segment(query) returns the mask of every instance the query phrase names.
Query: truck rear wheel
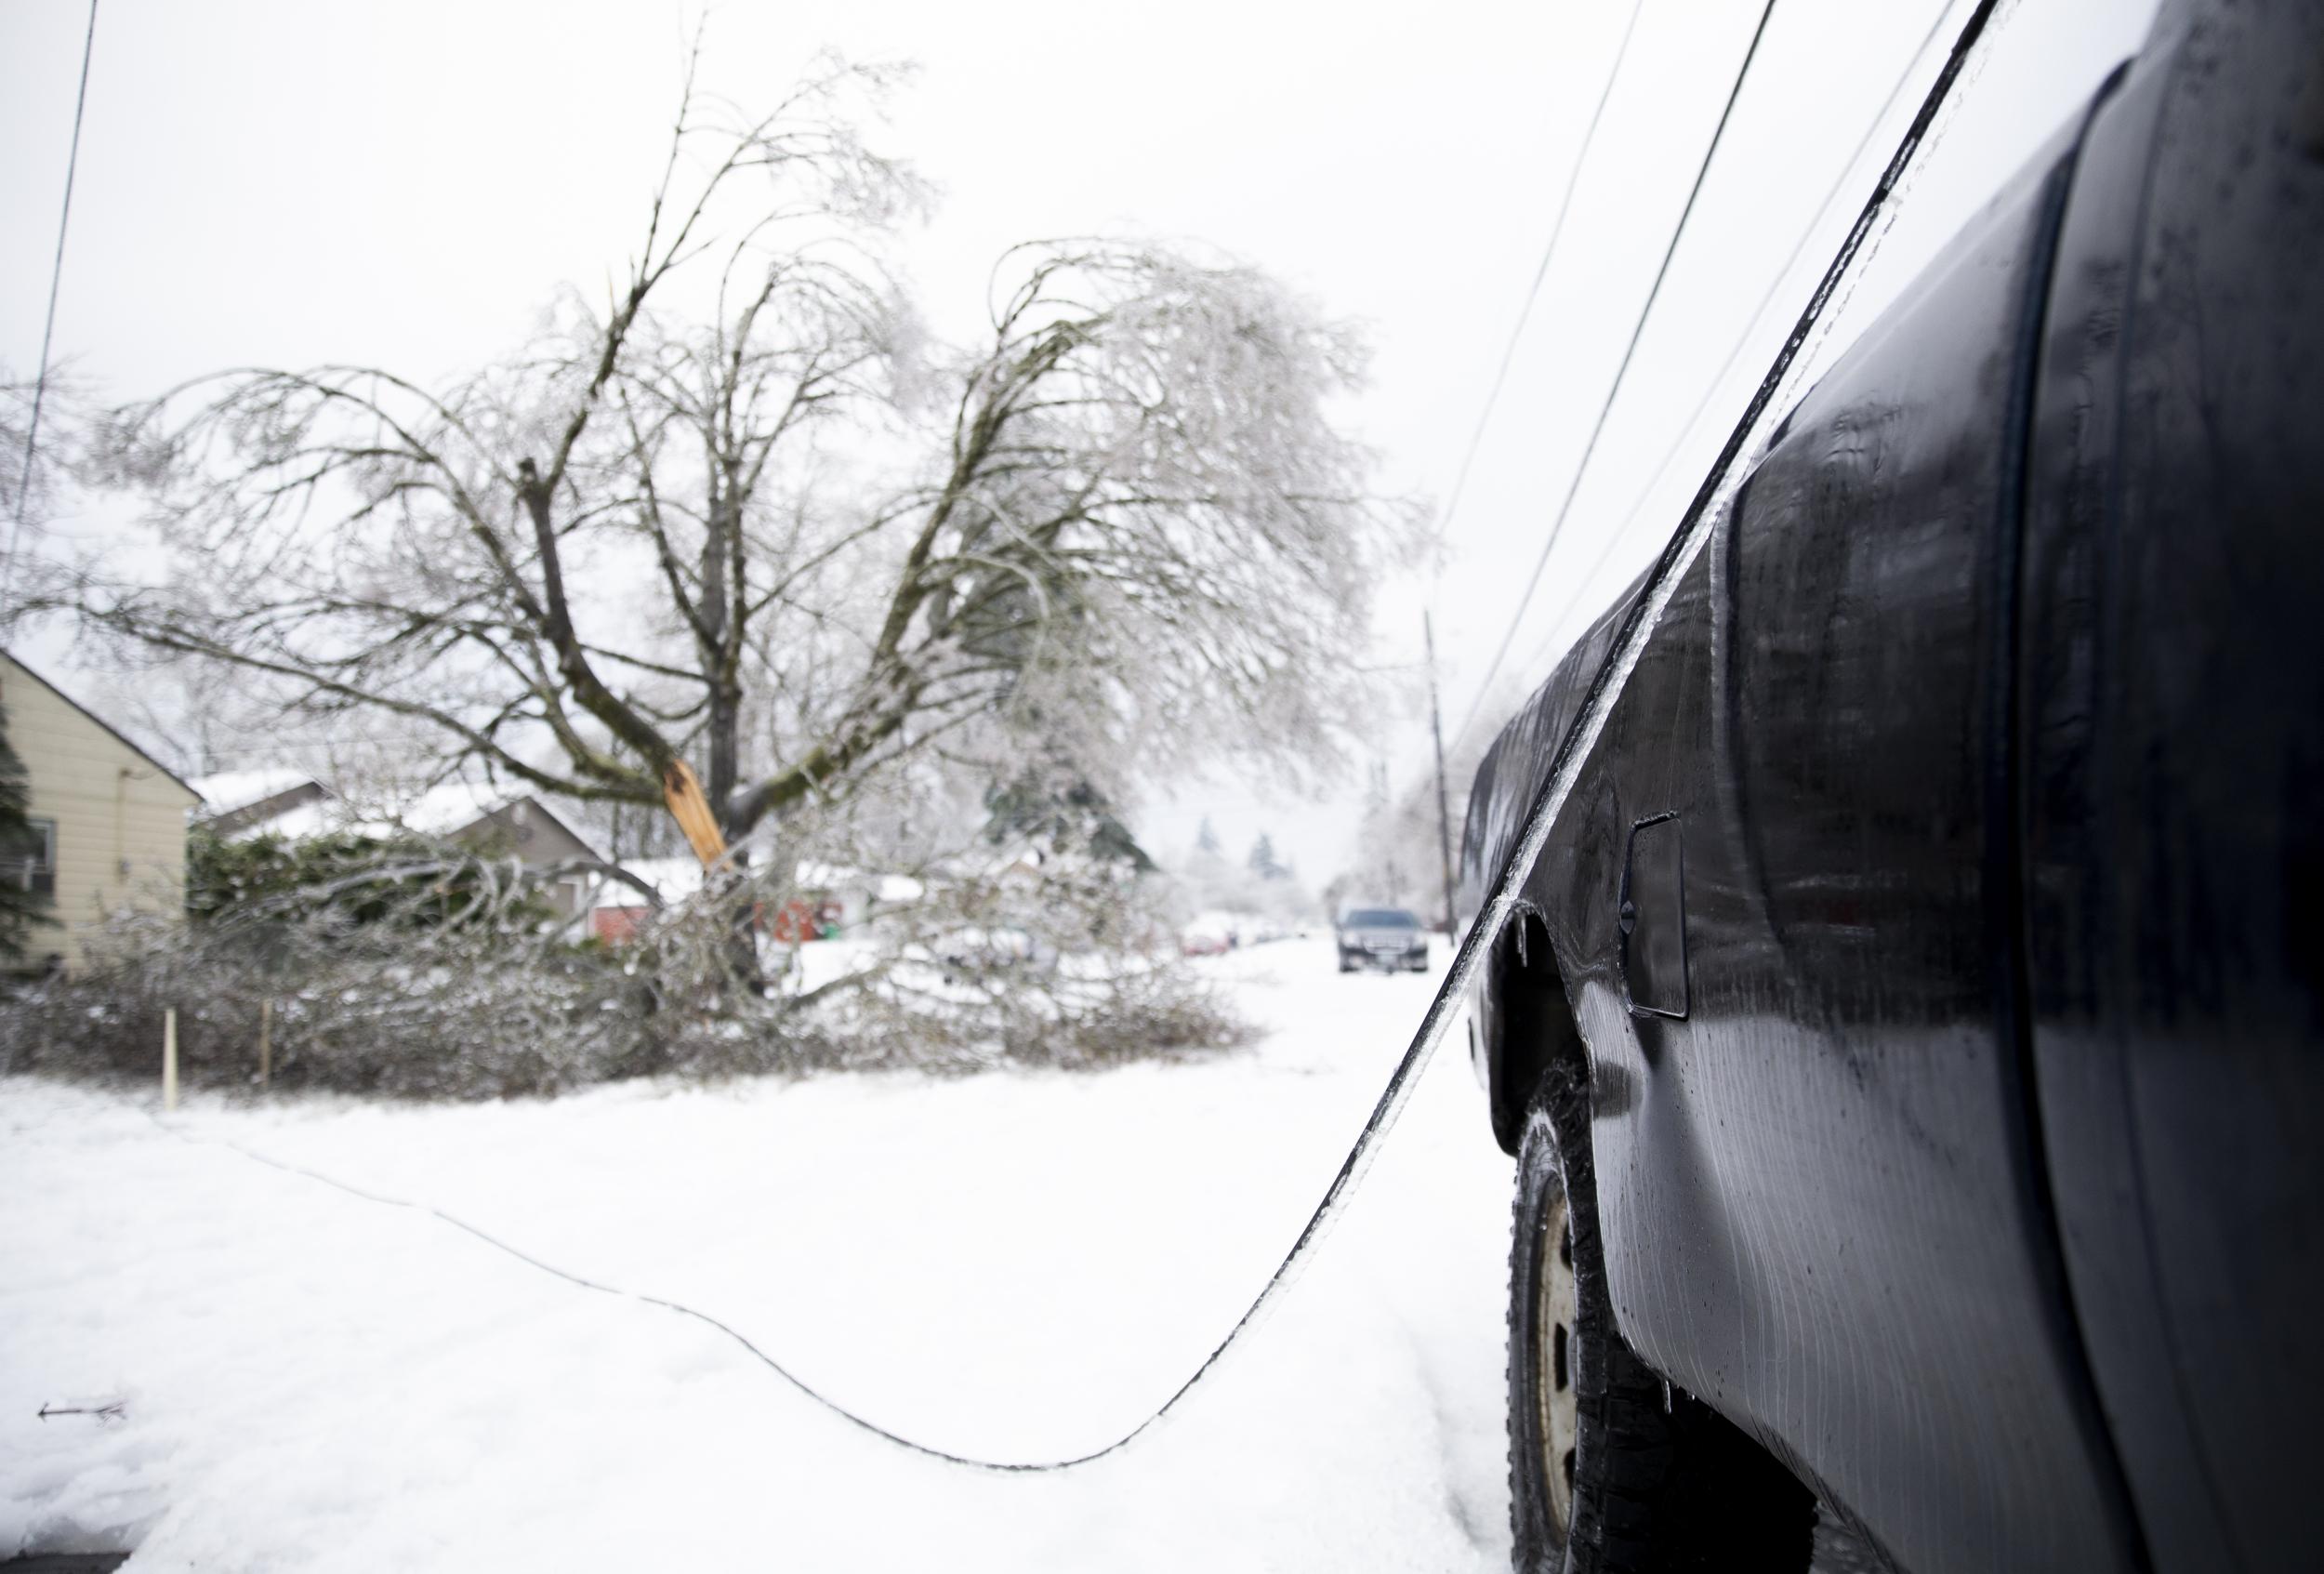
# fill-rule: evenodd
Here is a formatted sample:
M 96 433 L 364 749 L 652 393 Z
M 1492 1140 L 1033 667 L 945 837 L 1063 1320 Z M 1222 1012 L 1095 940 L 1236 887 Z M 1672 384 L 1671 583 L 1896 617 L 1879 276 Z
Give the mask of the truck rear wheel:
M 1628 1348 L 1616 1330 L 1606 1284 L 1588 1152 L 1588 1099 L 1577 1070 L 1552 1066 L 1526 1117 L 1517 1171 L 1509 1327 L 1509 1427 L 1513 1567 L 1521 1574 L 1631 1574 L 1712 1567 L 1731 1574 L 1804 1574 L 1812 1554 L 1816 1500 L 1780 1462 L 1711 1408 L 1666 1382 Z M 1561 1131 L 1573 1136 L 1571 1155 L 1558 1140 Z
M 1564 1568 L 1571 1528 L 1578 1422 L 1575 1336 L 1578 1309 L 1571 1213 L 1563 1167 L 1548 1113 L 1538 1105 L 1529 1113 L 1519 1160 L 1512 1246 L 1512 1299 L 1508 1332 L 1509 1394 L 1509 1453 L 1513 1567 L 1521 1574 L 1556 1574 Z

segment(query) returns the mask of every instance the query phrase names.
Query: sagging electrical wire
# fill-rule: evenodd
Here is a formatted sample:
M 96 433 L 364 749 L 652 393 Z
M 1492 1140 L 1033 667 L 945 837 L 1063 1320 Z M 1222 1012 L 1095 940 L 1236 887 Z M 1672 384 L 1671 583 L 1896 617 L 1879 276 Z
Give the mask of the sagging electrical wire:
M 1918 151 L 2000 0 L 1979 0 L 1869 197 L 1628 611 L 1529 806 L 1523 828 L 1407 1049 L 1316 1209 L 1258 1296 L 1192 1374 L 1152 1413 L 1111 1445 L 1072 1458 L 1025 1462 L 981 1460 L 930 1447 L 891 1431 L 818 1392 L 724 1322 L 683 1303 L 598 1283 L 547 1263 L 438 1209 L 367 1192 L 229 1144 L 220 1144 L 258 1163 L 317 1181 L 369 1201 L 425 1212 L 544 1272 L 579 1287 L 654 1305 L 701 1322 L 721 1332 L 810 1399 L 862 1430 L 924 1457 L 991 1472 L 1033 1475 L 1074 1468 L 1121 1451 L 1178 1408 L 1287 1290 L 1342 1214 L 1474 982 L 1486 950 L 1514 906 L 1519 886 L 1538 856 L 1654 627 L 1736 484 L 1735 467 L 1788 384 L 1789 372 Z M 188 1142 L 202 1141 L 165 1126 Z

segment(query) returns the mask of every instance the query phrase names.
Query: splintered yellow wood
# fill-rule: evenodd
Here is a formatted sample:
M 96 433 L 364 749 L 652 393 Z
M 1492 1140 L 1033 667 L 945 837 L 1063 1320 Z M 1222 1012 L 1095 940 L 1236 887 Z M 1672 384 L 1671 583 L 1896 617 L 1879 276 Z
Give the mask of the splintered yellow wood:
M 670 811 L 705 868 L 710 867 L 726 854 L 726 843 L 697 777 L 686 761 L 675 761 L 665 774 L 666 800 Z

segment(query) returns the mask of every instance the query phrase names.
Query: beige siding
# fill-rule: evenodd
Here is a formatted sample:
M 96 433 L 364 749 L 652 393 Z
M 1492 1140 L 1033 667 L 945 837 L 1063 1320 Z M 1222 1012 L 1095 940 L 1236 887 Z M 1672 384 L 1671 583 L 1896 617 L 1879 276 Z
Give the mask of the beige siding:
M 63 928 L 37 928 L 29 938 L 32 956 L 60 951 L 69 969 L 80 963 L 82 931 L 126 906 L 174 912 L 182 908 L 187 810 L 199 800 L 191 789 L 14 660 L 0 655 L 0 702 L 7 710 L 7 736 L 28 770 L 31 816 L 56 822 L 56 915 Z

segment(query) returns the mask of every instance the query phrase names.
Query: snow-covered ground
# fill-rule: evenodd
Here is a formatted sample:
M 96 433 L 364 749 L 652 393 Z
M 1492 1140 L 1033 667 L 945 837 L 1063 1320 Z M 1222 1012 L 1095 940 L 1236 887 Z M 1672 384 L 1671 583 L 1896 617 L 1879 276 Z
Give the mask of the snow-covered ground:
M 835 1401 L 931 1448 L 1010 1462 L 1073 1456 L 1112 1442 L 1168 1396 L 1239 1315 L 1309 1214 L 1443 976 L 1336 973 L 1328 937 L 1254 947 L 1207 962 L 1272 1033 L 1255 1051 L 1218 1062 L 1106 1072 L 613 1087 L 550 1103 L 408 1107 L 308 1098 L 255 1109 L 200 1099 L 161 1120 L 157 1104 L 14 1078 L 0 1094 L 0 1552 L 137 1547 L 128 1569 L 781 1568 L 786 1570 L 1499 1570 L 1508 1567 L 1500 1369 L 1510 1163 L 1494 1148 L 1458 1024 L 1345 1220 L 1274 1313 L 1167 1421 L 1104 1460 L 1057 1474 L 994 1474 L 913 1455 L 817 1406 L 714 1327 L 633 1296 L 676 1301 L 726 1325 Z M 585 1290 L 456 1227 L 431 1208 L 553 1267 L 633 1295 Z M 37 1411 L 121 1404 L 118 1419 Z

